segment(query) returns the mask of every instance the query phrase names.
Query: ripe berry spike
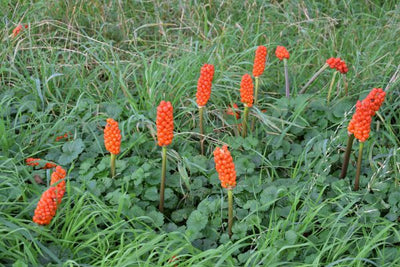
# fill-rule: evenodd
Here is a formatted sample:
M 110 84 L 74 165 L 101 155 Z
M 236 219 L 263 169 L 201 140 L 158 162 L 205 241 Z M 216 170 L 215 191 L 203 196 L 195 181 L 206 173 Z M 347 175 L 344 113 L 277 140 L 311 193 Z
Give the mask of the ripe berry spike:
M 289 98 L 290 96 L 290 89 L 289 80 L 288 65 L 287 60 L 288 60 L 290 56 L 289 53 L 285 47 L 281 46 L 277 46 L 275 53 L 278 59 L 281 61 L 283 60 L 284 64 L 285 80 L 285 89 L 286 97 Z
M 254 101 L 254 105 L 257 105 L 258 96 L 259 84 L 259 78 L 263 73 L 265 68 L 267 52 L 267 48 L 266 47 L 261 45 L 260 47 L 259 45 L 256 51 L 253 67 L 253 75 L 255 79 L 255 86 Z M 255 119 L 254 116 L 252 122 L 251 126 L 251 130 L 253 131 L 255 123 Z
M 156 118 L 157 131 L 158 145 L 162 147 L 162 170 L 161 174 L 160 195 L 160 199 L 159 208 L 160 212 L 164 213 L 164 198 L 165 186 L 166 174 L 167 152 L 167 146 L 172 143 L 174 126 L 173 119 L 173 107 L 171 103 L 162 100 L 157 108 L 157 120 Z
M 200 76 L 198 80 L 196 98 L 196 102 L 198 106 L 199 110 L 199 118 L 200 138 L 200 142 L 201 154 L 204 155 L 204 118 L 203 120 L 204 114 L 204 107 L 207 103 L 210 97 L 211 93 L 212 82 L 214 75 L 214 66 L 210 64 L 204 64 L 201 69 Z
M 221 184 L 222 187 L 228 189 L 228 233 L 230 237 L 232 236 L 233 214 L 233 194 L 232 190 L 236 187 L 236 175 L 235 166 L 231 155 L 226 145 L 221 148 L 217 147 L 214 151 L 214 157 L 215 167 L 218 173 Z
M 111 153 L 111 173 L 112 177 L 115 177 L 116 173 L 115 163 L 116 159 L 116 155 L 120 153 L 121 138 L 121 134 L 119 129 L 118 122 L 111 118 L 108 118 L 106 122 L 108 122 L 107 123 L 104 130 L 104 141 L 106 149 Z
M 242 131 L 242 136 L 245 137 L 247 136 L 247 125 L 249 109 L 252 107 L 254 98 L 253 95 L 253 84 L 251 76 L 249 74 L 245 74 L 242 78 L 240 89 L 241 101 L 244 105 L 244 115 L 242 123 L 243 128 Z
M 60 166 L 56 166 L 55 171 L 52 173 L 51 178 L 50 188 L 45 191 L 42 195 L 39 201 L 35 210 L 33 218 L 33 222 L 41 225 L 45 225 L 49 224 L 56 213 L 56 211 L 61 202 L 66 190 L 66 182 L 65 184 L 66 171 Z
M 366 98 L 361 101 L 357 101 L 356 106 L 356 110 L 348 126 L 349 138 L 354 134 L 354 137 L 359 140 L 360 143 L 357 164 L 357 168 L 354 189 L 356 192 L 359 188 L 359 179 L 361 170 L 362 154 L 364 143 L 369 137 L 372 119 L 375 114 L 383 103 L 386 93 L 380 88 L 373 88 Z M 349 158 L 347 155 L 351 149 L 350 140 L 347 147 L 344 161 L 341 176 L 341 178 L 345 177 Z

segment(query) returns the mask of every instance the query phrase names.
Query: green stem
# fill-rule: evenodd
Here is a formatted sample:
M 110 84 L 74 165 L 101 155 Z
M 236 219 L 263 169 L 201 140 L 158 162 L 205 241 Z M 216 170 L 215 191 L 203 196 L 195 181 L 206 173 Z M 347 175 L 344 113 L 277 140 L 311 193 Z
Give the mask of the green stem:
M 162 148 L 162 169 L 161 176 L 160 195 L 160 199 L 159 208 L 160 212 L 164 213 L 164 196 L 165 188 L 166 172 L 167 154 L 167 148 L 168 147 L 164 146 Z
M 288 65 L 287 60 L 288 59 L 284 58 L 284 64 L 285 80 L 286 96 L 288 99 L 290 96 L 290 87 L 289 82 Z
M 116 156 L 115 154 L 111 154 L 111 175 L 113 179 L 116 175 Z
M 232 235 L 233 215 L 233 194 L 232 189 L 228 189 L 228 232 L 230 239 Z
M 259 84 L 259 76 L 256 76 L 255 79 L 255 88 L 254 101 L 254 105 L 257 105 L 258 96 Z M 255 130 L 254 129 L 255 123 L 255 119 L 254 115 L 252 120 L 251 127 L 251 131 Z
M 306 93 L 305 92 L 306 90 L 316 79 L 329 65 L 325 63 L 310 79 L 303 87 L 299 93 L 300 94 Z
M 340 179 L 342 179 L 346 177 L 349 161 L 352 148 L 352 145 L 354 140 L 354 136 L 353 134 L 349 134 L 348 136 L 348 140 L 347 144 L 344 158 L 341 172 L 340 177 Z
M 348 96 L 348 83 L 346 78 L 346 74 L 341 75 L 343 76 L 344 87 L 345 91 L 345 95 Z
M 335 81 L 335 79 L 337 72 L 334 72 L 333 76 L 332 77 L 332 78 L 328 92 L 327 99 L 327 104 L 329 104 L 330 100 L 331 93 L 333 86 L 333 85 Z
M 242 124 L 242 136 L 244 139 L 247 135 L 247 126 L 249 110 L 249 108 L 245 103 L 244 114 Z
M 199 107 L 199 118 L 200 136 L 201 134 L 200 139 L 201 155 L 204 155 L 204 130 L 203 121 L 204 111 L 204 107 L 202 106 L 203 107 Z
M 356 191 L 360 190 L 359 189 L 359 181 L 361 170 L 362 154 L 364 143 L 365 142 L 360 142 L 359 146 L 359 150 L 357 164 L 357 168 L 355 180 L 354 189 Z

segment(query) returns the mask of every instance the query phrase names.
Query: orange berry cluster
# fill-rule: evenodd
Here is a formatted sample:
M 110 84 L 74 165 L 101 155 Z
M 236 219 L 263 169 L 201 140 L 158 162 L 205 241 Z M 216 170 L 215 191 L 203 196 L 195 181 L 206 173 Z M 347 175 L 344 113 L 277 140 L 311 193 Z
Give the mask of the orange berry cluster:
M 248 74 L 244 74 L 242 77 L 240 91 L 241 98 L 241 102 L 248 106 L 248 107 L 252 107 L 253 103 L 253 97 L 254 99 L 253 92 L 253 84 L 251 76 Z
M 104 130 L 104 141 L 106 149 L 112 154 L 118 155 L 120 152 L 121 136 L 120 131 L 118 126 L 118 122 L 111 118 L 109 118 L 108 117 L 106 126 Z
M 378 109 L 379 109 L 383 102 L 386 94 L 381 88 L 374 88 L 368 95 L 365 99 L 361 101 L 357 101 L 356 107 L 356 111 L 351 120 L 348 127 L 348 131 L 354 134 L 355 138 L 357 138 L 360 142 L 364 142 L 368 139 L 370 131 L 370 125 L 372 121 L 372 115 L 373 117 Z
M 66 177 L 66 172 L 61 166 L 57 166 L 51 177 L 51 181 L 50 188 L 45 191 L 42 195 L 39 201 L 35 210 L 33 218 L 33 222 L 41 225 L 45 225 L 49 224 L 56 213 L 58 206 L 61 202 L 63 196 L 65 192 L 65 180 L 62 180 Z
M 265 68 L 266 58 L 267 52 L 267 48 L 264 46 L 258 46 L 257 50 L 256 51 L 253 67 L 253 76 L 256 77 L 261 76 Z
M 68 137 L 68 133 L 65 133 L 64 135 L 56 137 L 56 141 L 58 141 L 65 138 L 66 140 Z
M 332 69 L 334 68 L 338 71 L 343 74 L 346 74 L 348 72 L 348 68 L 345 62 L 346 61 L 341 60 L 341 58 L 336 58 L 330 57 L 326 62 Z
M 13 36 L 16 37 L 20 32 L 23 28 L 27 28 L 29 26 L 27 25 L 24 26 L 20 24 L 17 26 L 15 26 L 17 27 L 13 29 Z
M 236 176 L 235 165 L 234 165 L 232 157 L 226 145 L 225 145 L 221 148 L 217 147 L 214 151 L 214 158 L 216 169 L 219 175 L 219 178 L 221 182 L 221 186 L 224 188 L 231 189 L 235 187 L 236 185 Z
M 236 116 L 236 119 L 239 119 L 240 117 L 240 113 L 238 111 L 234 111 L 239 109 L 237 104 L 235 103 L 231 106 L 233 107 L 229 106 L 228 107 L 226 111 L 226 114 L 229 115 Z
M 211 90 L 212 82 L 214 74 L 214 66 L 209 64 L 204 64 L 201 69 L 200 74 L 200 76 L 198 80 L 196 98 L 197 105 L 200 107 L 205 106 L 209 99 L 211 94 Z
M 41 159 L 39 158 L 27 158 L 26 160 L 26 164 L 30 166 L 39 166 L 39 161 L 41 161 Z M 55 163 L 51 163 L 50 162 L 46 163 L 43 167 L 40 168 L 43 169 L 49 169 L 53 168 L 57 166 Z
M 289 53 L 285 47 L 281 46 L 277 46 L 275 53 L 277 58 L 282 61 L 284 58 L 289 59 Z
M 158 107 L 157 108 L 157 117 L 156 121 L 157 129 L 157 133 L 158 145 L 161 146 L 165 146 L 169 145 L 172 141 L 173 137 L 173 131 L 174 127 L 173 118 L 173 109 L 172 104 L 168 101 L 161 101 Z

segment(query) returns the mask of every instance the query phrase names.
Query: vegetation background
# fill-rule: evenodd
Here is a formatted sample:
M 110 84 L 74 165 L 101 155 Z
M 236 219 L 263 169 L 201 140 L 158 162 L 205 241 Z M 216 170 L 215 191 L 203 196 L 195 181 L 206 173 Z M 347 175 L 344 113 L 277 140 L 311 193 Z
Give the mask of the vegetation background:
M 400 57 L 400 7 L 397 1 L 344 0 L 340 1 L 127 1 L 7 1 L 1 0 L 0 40 L 0 264 L 10 266 L 259 266 L 400 266 L 399 189 L 400 167 L 400 95 L 398 76 Z M 347 135 L 346 129 L 356 100 L 364 97 L 374 86 L 387 89 L 387 100 L 374 120 L 371 138 L 366 142 L 360 192 L 353 192 L 354 153 L 346 180 L 337 180 Z M 239 102 L 240 76 L 251 72 L 255 49 L 259 44 L 268 47 L 267 67 L 261 78 L 260 104 L 251 114 L 257 118 L 256 130 L 246 139 L 235 136 L 237 120 L 224 112 L 228 106 Z M 23 162 L 28 157 L 37 157 L 56 162 L 68 170 L 67 193 L 50 226 L 38 226 L 31 221 L 34 209 L 49 180 L 49 171 L 33 170 Z M 161 100 L 169 100 L 174 104 L 175 137 L 169 153 L 165 216 L 157 211 L 160 164 L 160 150 L 155 141 L 155 108 Z M 215 145 L 230 144 L 238 175 L 238 185 L 235 191 L 235 224 L 231 241 L 226 234 L 226 195 L 220 186 L 213 166 L 212 153 Z M 210 102 L 207 107 L 207 155 L 199 157 L 197 109 L 194 99 L 200 67 L 205 63 L 214 64 L 216 70 Z M 326 98 L 333 71 L 325 71 L 308 90 L 308 94 L 297 96 L 298 90 L 330 57 L 342 57 L 348 65 L 349 97 L 342 94 L 343 83 L 337 79 L 339 92 L 327 103 Z M 122 153 L 118 156 L 116 180 L 109 179 L 108 156 L 103 145 L 102 130 L 108 117 L 119 120 L 123 138 Z M 289 70 L 293 97 L 289 102 L 284 96 L 283 67 L 273 54 L 276 45 L 284 45 L 290 51 Z M 18 24 L 29 25 L 14 38 L 11 32 Z M 70 132 L 69 138 L 56 142 L 56 137 Z

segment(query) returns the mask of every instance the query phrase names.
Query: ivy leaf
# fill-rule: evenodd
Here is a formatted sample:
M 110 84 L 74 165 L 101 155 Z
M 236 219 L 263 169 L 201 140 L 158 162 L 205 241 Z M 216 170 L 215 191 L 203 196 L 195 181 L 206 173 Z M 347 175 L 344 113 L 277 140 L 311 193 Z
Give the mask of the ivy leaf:
M 78 158 L 79 154 L 84 150 L 85 146 L 82 140 L 83 139 L 77 139 L 70 142 L 65 143 L 62 148 L 63 152 L 58 161 L 60 165 L 66 165 L 70 163 L 74 160 Z

